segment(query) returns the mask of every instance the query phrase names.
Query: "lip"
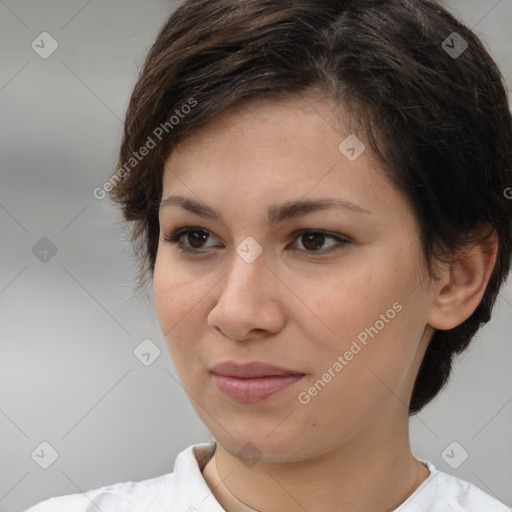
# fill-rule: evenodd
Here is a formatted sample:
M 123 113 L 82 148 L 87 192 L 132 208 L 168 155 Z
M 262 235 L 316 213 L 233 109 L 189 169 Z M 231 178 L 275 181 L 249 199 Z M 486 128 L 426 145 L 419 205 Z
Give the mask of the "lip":
M 305 375 L 303 373 L 297 370 L 280 367 L 268 363 L 258 362 L 252 362 L 240 364 L 230 361 L 226 361 L 213 366 L 209 371 L 222 376 L 242 378 L 251 378 L 273 376 Z
M 304 374 L 295 370 L 275 366 L 270 364 L 258 362 L 253 362 L 245 364 L 238 364 L 230 361 L 216 365 L 210 370 L 219 390 L 229 398 L 239 403 L 256 403 L 267 399 L 279 392 L 287 388 L 304 377 Z

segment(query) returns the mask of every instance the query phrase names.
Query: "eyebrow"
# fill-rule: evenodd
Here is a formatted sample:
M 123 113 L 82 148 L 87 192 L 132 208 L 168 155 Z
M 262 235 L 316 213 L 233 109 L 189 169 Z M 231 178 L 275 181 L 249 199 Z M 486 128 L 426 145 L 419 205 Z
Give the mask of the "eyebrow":
M 268 207 L 267 218 L 269 225 L 274 226 L 285 220 L 305 215 L 312 212 L 333 208 L 338 208 L 347 209 L 357 213 L 363 213 L 368 214 L 372 212 L 357 204 L 346 199 L 321 197 L 313 200 L 300 200 L 287 202 L 280 205 L 272 205 Z M 223 220 L 210 206 L 200 202 L 183 196 L 175 195 L 162 200 L 160 204 L 160 208 L 175 206 L 180 206 L 184 209 L 204 218 L 215 220 Z

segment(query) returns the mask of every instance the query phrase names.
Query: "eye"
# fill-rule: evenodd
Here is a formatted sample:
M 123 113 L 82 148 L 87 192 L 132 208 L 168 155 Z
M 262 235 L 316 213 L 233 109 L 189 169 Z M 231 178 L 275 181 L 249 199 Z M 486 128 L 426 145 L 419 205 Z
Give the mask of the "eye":
M 211 235 L 208 231 L 201 228 L 191 227 L 184 227 L 186 228 L 181 228 L 175 231 L 171 234 L 164 237 L 164 241 L 175 245 L 177 250 L 184 252 L 188 252 L 192 253 L 201 251 L 196 250 L 204 248 L 201 244 Z M 180 240 L 183 238 L 191 243 L 189 247 Z
M 294 234 L 297 240 L 300 241 L 308 253 L 325 254 L 333 251 L 348 243 L 349 243 L 348 239 L 337 235 L 331 234 L 321 230 L 302 229 Z M 319 249 L 328 239 L 334 240 L 336 242 L 330 245 L 328 249 Z
M 309 255 L 320 255 L 332 252 L 349 243 L 347 238 L 320 230 L 308 229 L 302 229 L 293 234 L 294 240 L 300 241 L 304 249 L 292 249 Z M 211 235 L 209 231 L 198 227 L 185 227 L 178 229 L 169 235 L 164 236 L 163 240 L 176 246 L 176 249 L 181 252 L 194 253 L 198 254 L 208 252 L 201 249 L 216 247 L 213 245 L 203 245 Z M 336 242 L 323 249 L 321 248 L 329 238 Z M 185 242 L 180 239 L 184 238 Z

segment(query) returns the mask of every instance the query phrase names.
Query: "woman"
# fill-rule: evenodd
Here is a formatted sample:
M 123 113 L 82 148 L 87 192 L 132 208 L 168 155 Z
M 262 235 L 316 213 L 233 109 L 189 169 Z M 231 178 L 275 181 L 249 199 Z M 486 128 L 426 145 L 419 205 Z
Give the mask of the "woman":
M 117 483 L 84 493 L 51 499 L 32 507 L 29 512 L 58 511 L 305 511 L 506 511 L 510 508 L 474 485 L 437 470 L 431 462 L 414 458 L 409 444 L 408 421 L 437 395 L 449 378 L 453 356 L 465 350 L 480 326 L 489 320 L 496 297 L 509 272 L 511 257 L 512 126 L 507 96 L 499 70 L 476 36 L 436 3 L 424 0 L 329 0 L 198 0 L 185 2 L 169 18 L 148 55 L 130 101 L 118 166 L 110 194 L 132 226 L 132 238 L 141 260 L 140 287 L 151 280 L 160 327 L 184 389 L 216 442 L 193 445 L 179 454 L 172 473 L 140 482 Z

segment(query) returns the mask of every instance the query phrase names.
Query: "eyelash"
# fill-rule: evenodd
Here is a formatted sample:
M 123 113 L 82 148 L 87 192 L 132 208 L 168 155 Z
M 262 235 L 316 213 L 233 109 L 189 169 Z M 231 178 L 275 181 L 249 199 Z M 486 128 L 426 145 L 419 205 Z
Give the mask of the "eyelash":
M 191 233 L 196 232 L 211 234 L 209 231 L 198 227 L 185 227 L 176 230 L 169 235 L 164 236 L 163 240 L 174 245 L 179 252 L 198 255 L 207 253 L 207 251 L 199 249 L 195 249 L 185 246 L 179 239 Z M 314 229 L 302 229 L 293 233 L 295 241 L 305 234 L 320 234 L 325 235 L 326 238 L 332 238 L 338 242 L 329 249 L 311 251 L 300 249 L 294 249 L 294 250 L 305 253 L 309 256 L 319 256 L 334 252 L 351 242 L 348 239 L 330 234 L 326 231 Z

